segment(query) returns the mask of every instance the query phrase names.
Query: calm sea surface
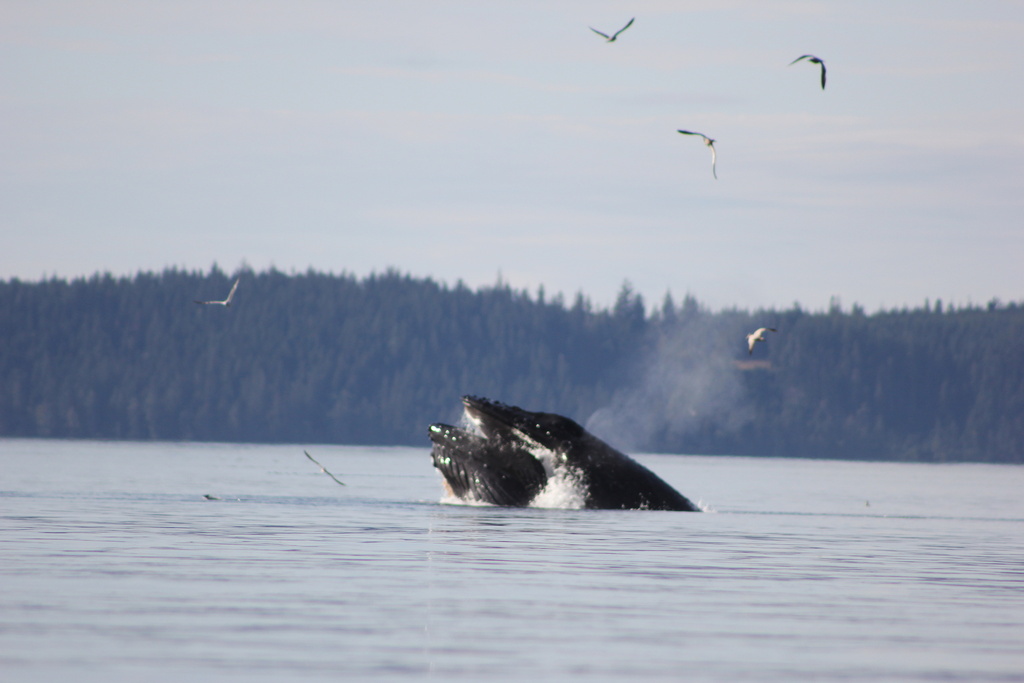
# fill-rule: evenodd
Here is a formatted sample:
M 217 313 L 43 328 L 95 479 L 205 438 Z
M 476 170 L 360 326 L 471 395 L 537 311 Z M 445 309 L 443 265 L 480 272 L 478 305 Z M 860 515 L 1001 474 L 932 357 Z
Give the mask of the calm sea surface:
M 922 465 L 656 455 L 637 457 L 710 513 L 517 509 L 443 504 L 441 478 L 431 467 L 427 448 L 394 448 L 0 440 L 0 679 L 7 681 L 211 681 L 404 680 L 408 679 L 542 681 L 1024 681 L 1024 467 L 981 465 Z M 304 447 L 347 485 L 340 487 L 304 457 Z

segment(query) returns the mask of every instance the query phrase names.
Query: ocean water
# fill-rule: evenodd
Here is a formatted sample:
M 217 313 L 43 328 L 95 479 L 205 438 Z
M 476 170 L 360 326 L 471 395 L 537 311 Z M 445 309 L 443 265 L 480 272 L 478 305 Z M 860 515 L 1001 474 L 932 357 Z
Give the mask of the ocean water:
M 652 455 L 636 457 L 709 512 L 703 513 L 516 509 L 448 504 L 426 448 L 0 440 L 0 678 L 5 681 L 306 681 L 437 679 L 447 681 L 1024 681 L 1024 468 L 1014 466 L 940 465 Z M 302 455 L 305 448 L 347 485 L 339 486 Z

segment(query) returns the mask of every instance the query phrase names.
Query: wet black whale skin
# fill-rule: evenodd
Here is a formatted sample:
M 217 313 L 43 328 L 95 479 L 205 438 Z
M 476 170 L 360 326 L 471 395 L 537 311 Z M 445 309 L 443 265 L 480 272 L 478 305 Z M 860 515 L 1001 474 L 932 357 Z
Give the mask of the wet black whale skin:
M 572 419 L 552 413 L 534 412 L 481 397 L 465 396 L 463 402 L 466 415 L 477 424 L 483 436 L 443 424 L 430 425 L 429 434 L 433 443 L 432 458 L 452 492 L 460 498 L 478 500 L 504 506 L 526 506 L 544 486 L 548 476 L 532 452 L 539 448 L 551 451 L 555 468 L 566 468 L 582 485 L 587 509 L 633 509 L 699 511 L 698 507 L 650 470 L 588 432 Z

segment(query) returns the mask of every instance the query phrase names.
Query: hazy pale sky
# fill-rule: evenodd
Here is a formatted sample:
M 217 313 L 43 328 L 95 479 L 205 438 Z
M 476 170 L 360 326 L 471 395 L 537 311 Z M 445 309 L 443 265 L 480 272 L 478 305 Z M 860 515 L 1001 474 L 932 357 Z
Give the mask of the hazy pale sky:
M 572 297 L 581 290 L 600 305 L 610 304 L 626 279 L 654 305 L 670 290 L 678 299 L 689 292 L 711 306 L 824 308 L 832 296 L 874 310 L 940 299 L 954 303 L 1024 300 L 1024 1 L 1006 0 L 767 1 L 763 0 L 537 1 L 192 1 L 158 2 L 3 0 L 0 27 L 0 173 L 0 279 L 211 267 L 366 273 L 390 268 L 474 287 L 495 282 Z M 678 128 L 700 131 L 716 139 L 718 181 L 711 176 L 710 150 Z M 829 84 L 822 92 L 817 65 L 790 61 L 808 52 L 826 60 Z M 635 24 L 609 45 L 587 27 L 613 33 L 634 16 Z

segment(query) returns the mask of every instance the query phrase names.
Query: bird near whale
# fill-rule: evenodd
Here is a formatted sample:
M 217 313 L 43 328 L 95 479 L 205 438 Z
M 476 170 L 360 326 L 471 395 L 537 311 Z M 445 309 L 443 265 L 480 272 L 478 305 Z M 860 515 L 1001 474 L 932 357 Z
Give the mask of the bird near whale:
M 534 412 L 481 397 L 463 396 L 465 417 L 475 425 L 479 434 L 439 422 L 430 426 L 428 432 L 433 445 L 431 453 L 434 466 L 443 475 L 448 492 L 460 500 L 512 507 L 528 507 L 550 481 L 556 478 L 572 482 L 580 494 L 585 509 L 630 509 L 696 511 L 700 508 L 647 468 L 588 432 L 572 419 L 554 413 Z
M 628 23 L 616 32 L 610 36 L 609 35 L 591 27 L 589 27 L 593 32 L 603 37 L 609 43 L 616 41 L 619 35 L 633 24 L 635 17 L 630 19 Z
M 704 144 L 711 150 L 713 176 L 717 181 L 716 162 L 716 151 L 714 146 L 715 140 L 701 133 L 684 130 L 677 130 L 677 132 L 684 135 L 697 136 L 703 139 Z
M 194 300 L 195 304 L 206 305 L 219 305 L 227 307 L 231 307 L 232 300 L 238 287 L 240 279 L 236 279 L 226 299 L 224 300 L 216 300 L 210 301 Z
M 764 333 L 769 331 L 773 332 L 777 332 L 776 328 L 762 327 L 754 331 L 753 333 L 746 335 L 746 338 L 748 346 L 748 355 L 752 355 L 755 346 L 757 342 L 765 342 Z
M 307 451 L 304 452 L 307 458 L 319 467 L 321 472 L 327 475 L 337 483 L 340 485 L 345 486 L 344 482 L 340 481 L 336 476 L 329 471 Z
M 821 72 L 820 77 L 821 87 L 824 91 L 826 83 L 826 67 L 824 61 L 814 55 L 806 54 L 799 57 L 788 65 L 791 66 L 802 60 L 806 59 L 808 62 L 820 65 Z

